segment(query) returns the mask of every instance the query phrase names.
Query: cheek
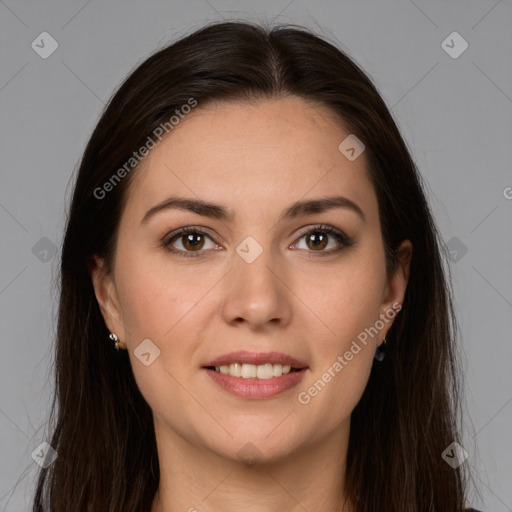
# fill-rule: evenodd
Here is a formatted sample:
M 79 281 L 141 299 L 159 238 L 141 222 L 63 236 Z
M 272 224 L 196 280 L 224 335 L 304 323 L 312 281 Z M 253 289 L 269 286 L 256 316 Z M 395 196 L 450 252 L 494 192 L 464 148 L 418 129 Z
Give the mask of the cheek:
M 385 281 L 385 265 L 383 261 L 384 256 L 380 253 L 377 246 L 373 255 L 371 250 L 354 253 L 345 265 L 340 265 L 336 272 L 336 276 L 331 277 L 328 283 L 328 292 L 320 299 L 318 310 L 327 315 L 326 322 L 331 328 L 330 347 L 341 353 L 349 349 L 351 342 L 375 324 L 379 317 Z M 378 339 L 374 335 L 373 346 Z M 371 338 L 368 339 L 370 345 Z
M 140 339 L 148 338 L 162 341 L 171 337 L 173 332 L 178 329 L 185 316 L 191 311 L 201 298 L 201 290 L 204 294 L 204 286 L 195 287 L 195 281 L 182 272 L 176 267 L 166 264 L 162 258 L 156 258 L 149 253 L 138 252 L 135 248 L 125 246 L 124 252 L 118 251 L 124 256 L 118 260 L 116 271 L 124 325 L 129 342 L 135 343 Z
M 195 277 L 191 266 L 189 272 L 172 265 L 163 258 L 139 251 L 134 247 L 125 246 L 122 258 L 118 259 L 116 271 L 126 340 L 132 361 L 132 368 L 142 391 L 151 392 L 151 388 L 158 392 L 162 389 L 179 385 L 169 374 L 182 383 L 186 379 L 191 367 L 183 362 L 195 362 L 197 352 L 200 347 L 204 325 L 212 308 L 205 297 L 205 291 L 212 287 L 211 279 Z M 148 338 L 157 348 L 158 357 L 148 368 L 137 362 L 137 347 Z
M 367 385 L 373 363 L 373 351 L 368 347 L 361 347 L 361 351 L 354 355 L 351 361 L 344 359 L 343 363 L 335 358 L 317 374 L 313 375 L 308 383 L 308 387 L 300 390 L 297 399 L 299 409 L 305 417 L 316 418 L 322 429 L 327 432 L 337 429 L 339 425 L 349 420 L 354 409 L 360 400 Z

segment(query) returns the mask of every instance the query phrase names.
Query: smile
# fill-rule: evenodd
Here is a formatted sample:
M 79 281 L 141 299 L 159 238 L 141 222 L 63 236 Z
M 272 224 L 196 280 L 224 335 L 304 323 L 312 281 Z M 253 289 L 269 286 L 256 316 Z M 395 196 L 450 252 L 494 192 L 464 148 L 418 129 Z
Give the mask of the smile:
M 273 397 L 290 389 L 300 382 L 309 368 L 305 362 L 286 354 L 278 352 L 260 352 L 238 351 L 225 354 L 207 362 L 201 369 L 223 390 L 238 397 L 249 399 L 264 399 Z

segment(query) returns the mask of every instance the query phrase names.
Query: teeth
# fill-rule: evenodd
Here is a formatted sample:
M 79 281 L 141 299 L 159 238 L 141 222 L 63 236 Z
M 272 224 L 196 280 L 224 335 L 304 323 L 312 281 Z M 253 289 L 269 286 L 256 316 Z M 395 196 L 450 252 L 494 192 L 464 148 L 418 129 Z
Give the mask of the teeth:
M 216 366 L 215 370 L 223 374 L 248 379 L 248 378 L 269 379 L 273 377 L 280 377 L 281 375 L 290 373 L 291 369 L 290 365 L 273 364 L 269 363 L 261 365 L 258 365 L 235 363 L 228 365 Z
M 241 368 L 242 374 L 242 378 L 256 378 L 257 376 L 258 369 L 255 365 L 243 364 L 242 365 L 242 370 Z
M 238 363 L 234 363 L 229 365 L 229 371 L 228 373 L 233 376 L 240 377 L 242 376 L 242 365 Z
M 257 367 L 257 375 L 256 375 L 258 379 L 268 379 L 273 377 L 273 365 L 271 364 L 265 364 Z

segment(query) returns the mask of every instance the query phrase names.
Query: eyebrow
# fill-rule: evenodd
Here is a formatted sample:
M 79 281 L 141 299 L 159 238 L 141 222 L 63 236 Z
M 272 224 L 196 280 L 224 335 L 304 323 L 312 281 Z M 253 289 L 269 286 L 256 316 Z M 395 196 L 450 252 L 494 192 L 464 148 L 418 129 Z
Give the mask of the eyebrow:
M 235 213 L 224 206 L 206 201 L 189 198 L 177 197 L 171 197 L 156 205 L 146 212 L 140 224 L 148 223 L 149 219 L 158 213 L 171 209 L 175 209 L 192 212 L 202 216 L 222 220 L 233 221 L 235 217 Z M 341 196 L 328 197 L 296 202 L 283 211 L 279 220 L 283 220 L 292 219 L 310 214 L 318 214 L 336 208 L 343 208 L 351 210 L 360 216 L 363 221 L 366 222 L 366 218 L 362 210 L 356 203 L 345 197 Z

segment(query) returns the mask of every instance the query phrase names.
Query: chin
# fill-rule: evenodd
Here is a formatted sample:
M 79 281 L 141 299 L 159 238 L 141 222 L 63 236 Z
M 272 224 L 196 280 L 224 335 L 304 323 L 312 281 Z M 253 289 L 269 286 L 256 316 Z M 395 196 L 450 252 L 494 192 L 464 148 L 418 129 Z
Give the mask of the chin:
M 276 433 L 271 430 L 279 424 L 279 420 L 271 429 L 267 421 L 264 425 L 258 425 L 257 428 L 253 425 L 249 426 L 245 429 L 238 426 L 236 430 L 230 430 L 226 424 L 226 429 L 231 432 L 237 432 L 233 436 L 216 443 L 210 442 L 210 449 L 222 457 L 247 466 L 265 465 L 278 463 L 291 455 L 300 448 L 302 441 L 292 435 L 289 428 L 284 432 Z

